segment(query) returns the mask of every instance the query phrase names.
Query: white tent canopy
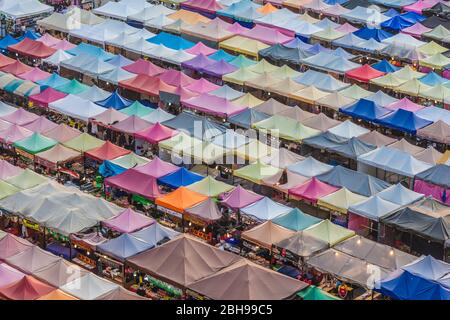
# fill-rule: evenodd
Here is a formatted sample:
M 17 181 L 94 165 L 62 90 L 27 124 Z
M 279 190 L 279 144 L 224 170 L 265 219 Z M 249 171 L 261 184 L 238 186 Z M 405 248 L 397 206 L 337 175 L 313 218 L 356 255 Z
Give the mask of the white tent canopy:
M 131 73 L 119 67 L 116 68 L 106 73 L 99 75 L 98 78 L 100 80 L 116 85 L 121 81 L 129 79 L 136 77 L 136 74 Z
M 111 93 L 100 88 L 95 85 L 94 85 L 87 90 L 75 95 L 85 100 L 95 102 L 103 100 L 107 98 L 111 95 Z
M 259 220 L 270 220 L 282 214 L 290 212 L 292 208 L 273 201 L 269 197 L 264 197 L 264 198 L 248 206 L 241 209 L 241 213 L 249 216 L 257 218 Z
M 327 172 L 331 170 L 333 166 L 323 163 L 310 156 L 303 160 L 296 163 L 288 166 L 287 169 L 292 172 L 300 175 L 306 177 L 313 177 Z
M 76 279 L 60 287 L 60 291 L 61 290 L 69 294 L 82 300 L 94 300 L 99 297 L 112 291 L 117 289 L 119 286 L 111 282 L 101 278 L 93 274 L 94 273 L 90 273 L 82 277 Z
M 19 1 L 15 0 L 4 0 L 0 2 L 0 12 L 14 19 L 22 18 L 29 16 L 35 16 L 41 14 L 48 13 L 53 11 L 53 7 L 44 4 L 37 0 L 23 0 Z
M 347 120 L 334 127 L 329 129 L 328 132 L 341 137 L 349 139 L 350 139 L 367 133 L 371 131 L 367 129 L 362 127 L 355 124 L 351 121 Z
M 61 62 L 70 59 L 74 57 L 65 51 L 60 49 L 54 53 L 54 54 L 47 58 L 42 60 L 44 62 L 55 66 L 59 66 Z
M 367 200 L 356 204 L 349 207 L 348 211 L 354 214 L 376 221 L 390 214 L 395 212 L 401 208 L 401 205 L 396 204 L 381 198 L 377 195 L 371 197 Z
M 49 108 L 71 117 L 82 120 L 86 121 L 90 118 L 92 118 L 106 110 L 102 107 L 97 105 L 92 102 L 71 94 L 62 99 L 56 101 L 49 104 Z
M 408 205 L 414 202 L 423 198 L 424 196 L 423 194 L 415 192 L 405 187 L 399 183 L 388 188 L 378 193 L 377 196 L 387 201 L 400 205 Z

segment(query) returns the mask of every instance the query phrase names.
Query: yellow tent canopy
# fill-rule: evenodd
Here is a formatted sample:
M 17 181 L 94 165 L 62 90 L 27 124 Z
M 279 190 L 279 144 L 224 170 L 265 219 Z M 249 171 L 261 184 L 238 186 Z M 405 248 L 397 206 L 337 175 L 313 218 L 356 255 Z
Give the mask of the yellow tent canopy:
M 221 42 L 220 41 L 219 48 L 220 48 L 232 51 L 237 53 L 241 53 L 253 57 L 258 58 L 258 54 L 260 50 L 265 49 L 269 47 L 268 45 L 256 40 L 243 37 L 238 35 Z

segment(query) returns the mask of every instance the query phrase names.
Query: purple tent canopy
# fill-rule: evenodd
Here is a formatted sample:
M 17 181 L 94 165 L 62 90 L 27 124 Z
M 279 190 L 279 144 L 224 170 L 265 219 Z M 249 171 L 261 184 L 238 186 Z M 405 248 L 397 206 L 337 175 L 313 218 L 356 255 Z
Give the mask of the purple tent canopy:
M 156 198 L 162 196 L 158 187 L 156 178 L 154 178 L 144 173 L 140 172 L 135 169 L 129 169 L 122 173 L 112 177 L 105 179 L 105 185 L 110 186 L 121 189 L 125 191 L 133 194 L 137 194 L 152 200 Z
M 226 74 L 236 71 L 238 68 L 222 59 L 201 69 L 203 73 L 217 77 L 221 77 Z
M 194 58 L 190 60 L 184 62 L 180 65 L 184 68 L 187 68 L 195 70 L 200 70 L 206 67 L 207 66 L 212 64 L 216 62 L 215 60 L 211 59 L 201 53 Z
M 132 210 L 132 209 L 128 208 L 121 213 L 117 216 L 103 222 L 104 225 L 119 232 L 124 233 L 130 233 L 139 230 L 152 224 L 156 221 L 151 218 L 139 213 Z
M 17 175 L 21 173 L 22 173 L 23 169 L 20 168 L 11 164 L 5 160 L 0 160 L 0 179 L 3 180 Z
M 222 201 L 222 204 L 234 210 L 243 208 L 263 198 L 263 196 L 247 190 L 240 185 L 229 193 L 225 195 Z
M 152 161 L 144 165 L 135 168 L 136 170 L 137 171 L 153 177 L 155 178 L 159 178 L 179 170 L 179 167 L 168 162 L 166 162 L 157 157 L 155 157 Z

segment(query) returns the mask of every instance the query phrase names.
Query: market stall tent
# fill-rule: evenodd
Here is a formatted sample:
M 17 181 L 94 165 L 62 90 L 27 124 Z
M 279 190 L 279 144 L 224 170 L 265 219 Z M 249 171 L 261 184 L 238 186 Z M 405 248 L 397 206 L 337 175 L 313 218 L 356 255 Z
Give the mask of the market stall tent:
M 190 190 L 185 187 L 180 187 L 172 192 L 157 198 L 155 202 L 157 205 L 174 211 L 182 213 L 186 209 L 207 199 L 207 197 L 205 196 Z
M 290 212 L 293 209 L 289 207 L 276 202 L 267 197 L 265 197 L 259 200 L 254 203 L 244 207 L 240 209 L 241 214 L 247 215 L 251 217 L 261 221 L 268 220 L 275 218 L 280 215 Z
M 4 181 L 22 190 L 29 189 L 44 183 L 48 181 L 48 179 L 47 178 L 32 171 L 26 168 L 23 172 L 7 179 Z
M 327 172 L 331 170 L 333 166 L 323 163 L 310 156 L 296 163 L 288 166 L 287 169 L 292 172 L 306 177 L 313 177 Z
M 59 259 L 56 263 L 51 264 L 34 272 L 33 276 L 40 280 L 45 282 L 57 288 L 58 288 L 75 279 L 83 276 L 89 273 L 80 267 L 74 264 L 63 259 Z
M 25 274 L 4 263 L 0 263 L 0 288 L 6 287 L 14 283 L 15 283 L 25 277 Z
M 97 246 L 97 250 L 102 253 L 112 257 L 120 261 L 124 261 L 128 258 L 144 251 L 149 250 L 152 246 L 137 238 L 127 233 L 124 233 L 118 237 L 109 240 Z
M 70 127 L 65 124 L 61 124 L 56 127 L 55 128 L 45 132 L 43 132 L 43 135 L 47 137 L 51 138 L 59 142 L 59 143 L 63 143 L 75 138 L 82 134 L 81 133 L 81 132 L 74 128 Z
M 204 221 L 210 222 L 218 220 L 222 218 L 222 214 L 219 209 L 215 200 L 209 197 L 208 199 L 193 206 L 185 210 L 185 214 L 191 215 L 200 219 Z
M 130 233 L 138 230 L 148 226 L 155 222 L 153 219 L 148 217 L 143 214 L 136 212 L 129 208 L 118 215 L 114 217 L 103 222 L 104 225 L 112 229 L 122 233 Z
M 321 221 L 321 219 L 312 216 L 304 213 L 297 208 L 295 208 L 290 211 L 286 213 L 279 215 L 272 219 L 272 222 L 276 224 L 291 230 L 296 231 L 300 231 L 305 229 Z
M 306 234 L 324 241 L 331 246 L 333 246 L 342 241 L 356 234 L 355 232 L 340 226 L 333 223 L 329 220 L 324 220 L 304 230 L 305 234 Z
M 287 229 L 276 224 L 271 221 L 267 221 L 249 230 L 243 232 L 241 236 L 243 240 L 250 242 L 258 245 L 269 250 L 271 249 L 273 244 L 288 238 L 294 235 L 295 233 L 294 231 Z
M 402 184 L 398 183 L 398 184 L 391 186 L 380 192 L 376 195 L 380 198 L 402 206 L 411 204 L 423 198 L 424 196 L 423 194 L 413 191 L 403 186 Z
M 341 299 L 325 291 L 324 291 L 316 286 L 312 285 L 309 286 L 298 293 L 297 294 L 301 299 L 306 300 L 341 300 Z
M 13 165 L 8 162 L 9 161 L 4 160 L 0 160 L 0 179 L 3 180 L 17 175 L 23 172 L 23 169 L 19 167 Z
M 55 263 L 61 259 L 61 258 L 54 255 L 36 246 L 33 246 L 5 260 L 8 264 L 23 272 L 27 274 L 33 274 L 41 269 L 45 268 Z
M 215 273 L 230 265 L 243 259 L 231 253 L 220 250 L 204 243 L 190 235 L 183 234 L 160 246 L 146 252 L 142 253 L 127 260 L 127 264 L 134 268 L 151 275 L 157 278 L 179 287 L 184 288 L 198 280 Z
M 45 295 L 56 289 L 36 279 L 29 275 L 28 275 L 8 286 L 0 288 L 0 295 L 4 297 L 9 300 L 35 300 Z
M 2 199 L 14 194 L 20 191 L 19 189 L 1 180 L 0 181 L 0 199 Z
M 236 188 L 227 194 L 225 194 L 221 202 L 221 203 L 230 208 L 235 210 L 240 209 L 258 201 L 264 197 L 251 191 L 245 189 L 239 184 Z
M 83 133 L 63 143 L 65 146 L 80 152 L 83 153 L 90 150 L 97 148 L 103 145 L 105 142 L 90 135 L 86 133 Z
M 33 246 L 31 243 L 26 240 L 13 235 L 9 233 L 8 233 L 1 239 L 0 240 L 0 259 L 4 260 L 10 257 L 12 257 L 18 254 L 27 250 Z
M 135 169 L 130 169 L 116 175 L 108 177 L 105 181 L 105 185 L 114 187 L 128 192 L 137 194 L 152 200 L 161 195 L 160 191 L 157 184 L 156 178 L 153 177 L 144 173 L 140 172 Z
M 349 207 L 354 204 L 359 203 L 367 199 L 366 197 L 352 192 L 344 187 L 339 190 L 323 197 L 319 198 L 317 202 L 318 205 L 327 209 L 345 214 L 347 213 Z
M 117 289 L 118 285 L 112 283 L 97 276 L 92 273 L 89 273 L 64 285 L 59 288 L 61 290 L 81 300 L 94 300 L 98 297 L 105 294 Z
M 107 293 L 96 298 L 96 300 L 122 300 L 120 301 L 129 300 L 149 300 L 146 298 L 141 296 L 134 293 L 133 292 L 122 287 L 118 287 L 118 288 Z
M 57 144 L 57 141 L 46 137 L 36 132 L 30 136 L 18 141 L 14 142 L 13 146 L 26 152 L 34 155 L 34 154 L 45 151 L 51 148 Z
M 305 283 L 260 266 L 247 260 L 241 260 L 218 272 L 195 282 L 187 287 L 190 289 L 214 300 L 251 300 L 256 299 L 260 300 L 283 299 L 290 299 L 297 292 L 305 288 Z
M 208 176 L 199 181 L 189 185 L 187 188 L 198 193 L 205 195 L 209 197 L 216 197 L 223 193 L 231 191 L 234 187 L 224 182 L 216 180 L 212 176 L 208 175 Z

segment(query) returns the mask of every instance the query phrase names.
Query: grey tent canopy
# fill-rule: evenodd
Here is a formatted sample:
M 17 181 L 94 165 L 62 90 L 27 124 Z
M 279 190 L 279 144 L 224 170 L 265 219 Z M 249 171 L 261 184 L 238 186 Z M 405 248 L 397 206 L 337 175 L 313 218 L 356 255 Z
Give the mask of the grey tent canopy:
M 188 112 L 183 111 L 178 115 L 174 118 L 163 122 L 162 124 L 170 128 L 180 131 L 184 132 L 189 135 L 202 140 L 209 140 L 226 132 L 226 128 L 223 126 L 215 123 L 204 117 L 199 116 Z M 200 130 L 196 129 L 196 125 Z
M 391 247 L 368 239 L 360 236 L 354 236 L 334 246 L 334 249 L 345 253 L 391 271 L 395 270 L 416 260 L 417 257 L 397 249 Z
M 253 124 L 266 119 L 270 117 L 270 116 L 262 112 L 258 111 L 253 108 L 249 108 L 237 114 L 232 116 L 228 119 L 229 123 L 233 124 L 240 127 L 247 129 L 251 128 Z
M 317 179 L 328 184 L 339 187 L 344 187 L 352 192 L 369 197 L 376 194 L 381 191 L 389 187 L 391 185 L 384 181 L 364 173 L 359 172 L 345 168 L 341 166 L 335 166 L 331 171 L 317 176 Z
M 426 182 L 446 188 L 450 188 L 450 166 L 443 164 L 438 164 L 416 175 L 415 179 L 421 180 Z
M 283 61 L 289 63 L 298 65 L 302 63 L 303 59 L 307 58 L 313 55 L 313 53 L 303 49 L 296 47 L 288 47 L 282 44 L 276 44 L 272 46 L 259 51 L 259 55 L 261 58 L 270 59 L 276 61 Z
M 306 144 L 319 149 L 325 150 L 329 152 L 335 153 L 350 159 L 356 159 L 360 155 L 364 154 L 373 150 L 377 147 L 362 141 L 356 137 L 349 139 L 337 136 L 328 132 L 326 132 L 319 135 L 302 140 Z
M 286 239 L 284 239 L 274 244 L 274 247 L 287 250 L 286 257 L 293 260 L 297 257 L 307 257 L 311 256 L 316 253 L 329 248 L 328 243 L 322 240 L 301 231 L 294 234 L 294 235 Z

